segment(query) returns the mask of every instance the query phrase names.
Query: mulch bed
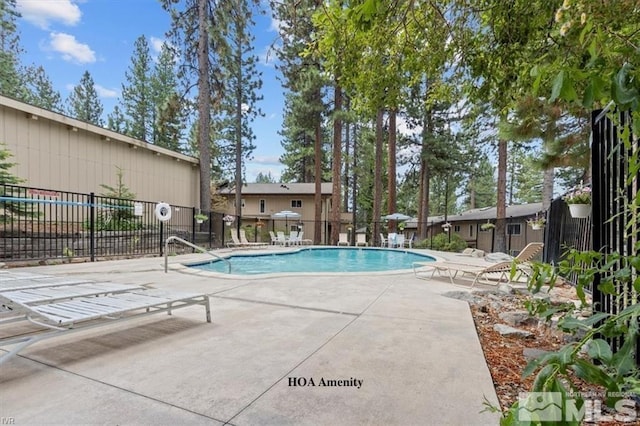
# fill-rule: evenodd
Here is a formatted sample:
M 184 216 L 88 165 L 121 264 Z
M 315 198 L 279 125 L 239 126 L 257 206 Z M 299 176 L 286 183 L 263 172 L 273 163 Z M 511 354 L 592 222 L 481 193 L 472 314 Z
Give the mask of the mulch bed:
M 502 411 L 506 412 L 513 403 L 517 402 L 520 392 L 530 392 L 535 378 L 535 373 L 526 378 L 522 378 L 522 373 L 528 362 L 523 353 L 524 349 L 528 348 L 551 351 L 556 351 L 566 344 L 563 335 L 558 331 L 545 324 L 518 325 L 517 328 L 531 332 L 532 336 L 525 338 L 504 336 L 494 330 L 494 325 L 505 323 L 499 316 L 501 312 L 517 310 L 525 310 L 523 303 L 530 296 L 516 295 L 510 298 L 503 299 L 498 303 L 471 303 L 471 310 L 479 338 Z M 602 393 L 602 389 L 576 379 L 580 392 Z M 600 421 L 596 423 L 583 423 L 591 425 L 606 426 L 640 424 L 640 421 L 630 422 L 606 421 Z M 568 294 L 572 289 L 560 289 Z M 602 414 L 608 414 L 605 409 Z

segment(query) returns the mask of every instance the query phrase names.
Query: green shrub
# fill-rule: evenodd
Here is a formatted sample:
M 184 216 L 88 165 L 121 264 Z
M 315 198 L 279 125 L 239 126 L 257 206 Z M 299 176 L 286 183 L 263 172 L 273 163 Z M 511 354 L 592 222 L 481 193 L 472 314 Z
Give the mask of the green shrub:
M 440 233 L 431 238 L 423 240 L 415 244 L 414 247 L 419 248 L 431 249 L 440 251 L 457 252 L 464 250 L 467 246 L 466 241 L 456 234 L 452 234 L 449 242 L 449 236 L 445 233 Z

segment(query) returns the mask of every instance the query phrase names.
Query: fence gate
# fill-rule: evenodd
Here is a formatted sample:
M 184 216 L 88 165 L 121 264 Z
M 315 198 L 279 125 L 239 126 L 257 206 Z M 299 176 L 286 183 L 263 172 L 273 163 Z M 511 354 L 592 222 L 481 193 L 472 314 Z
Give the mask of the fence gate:
M 640 230 L 632 211 L 634 198 L 638 195 L 640 171 L 630 178 L 630 164 L 633 152 L 637 152 L 639 141 L 637 136 L 631 132 L 631 114 L 627 112 L 614 112 L 606 110 L 592 112 L 592 189 L 593 249 L 604 254 L 618 253 L 625 256 L 634 254 Z M 597 289 L 604 276 L 598 274 L 594 277 L 593 300 L 597 311 L 615 314 L 638 301 L 638 295 L 633 288 L 633 276 L 630 282 L 614 281 L 617 295 L 606 294 Z M 608 272 L 612 277 L 618 271 L 629 266 L 620 261 Z M 622 341 L 611 341 L 612 349 L 617 350 L 621 345 Z M 616 114 L 620 125 L 615 125 L 610 118 L 610 114 Z M 639 361 L 638 353 L 636 349 L 636 361 Z

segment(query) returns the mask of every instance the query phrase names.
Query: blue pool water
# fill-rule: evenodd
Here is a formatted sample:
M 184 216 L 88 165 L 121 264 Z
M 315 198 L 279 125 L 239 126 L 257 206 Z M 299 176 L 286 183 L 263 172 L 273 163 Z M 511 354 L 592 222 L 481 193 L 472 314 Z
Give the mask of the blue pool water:
M 307 248 L 292 252 L 259 254 L 253 255 L 234 255 L 227 258 L 231 263 L 231 274 L 246 275 L 276 273 L 318 272 L 366 272 L 411 269 L 414 261 L 434 261 L 433 257 L 396 249 L 352 248 Z M 188 266 L 200 269 L 224 273 L 228 273 L 228 263 L 219 260 Z

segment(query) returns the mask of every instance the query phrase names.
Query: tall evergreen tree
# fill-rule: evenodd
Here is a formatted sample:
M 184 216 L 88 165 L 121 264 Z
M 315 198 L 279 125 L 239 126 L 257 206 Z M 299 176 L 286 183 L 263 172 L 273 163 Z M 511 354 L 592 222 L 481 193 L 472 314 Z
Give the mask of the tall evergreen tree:
M 125 73 L 125 77 L 127 82 L 122 84 L 122 103 L 127 122 L 126 129 L 127 135 L 137 139 L 149 142 L 153 142 L 152 138 L 155 107 L 153 103 L 152 88 L 150 76 L 151 72 L 151 59 L 149 51 L 149 47 L 145 36 L 141 36 L 134 42 L 134 51 L 131 57 L 131 63 L 128 69 Z
M 322 88 L 324 79 L 318 59 L 302 53 L 313 43 L 314 28 L 312 20 L 313 12 L 324 3 L 320 0 L 304 0 L 296 2 L 294 8 L 287 2 L 270 0 L 271 9 L 282 24 L 279 28 L 283 46 L 278 51 L 278 57 L 280 61 L 278 68 L 283 74 L 283 86 L 288 90 L 294 93 L 301 94 L 303 89 L 311 91 L 303 96 L 309 101 L 304 109 L 311 113 L 310 121 L 303 123 L 297 122 L 296 126 L 305 129 L 305 136 L 302 140 L 306 142 L 306 134 L 312 134 L 313 157 L 304 160 L 309 164 L 313 164 L 314 198 L 315 209 L 314 216 L 314 243 L 319 244 L 322 233 L 322 214 L 321 185 L 323 178 L 323 125 L 322 121 L 324 108 Z M 302 107 L 301 103 L 293 104 Z
M 98 126 L 102 126 L 102 120 L 103 106 L 98 96 L 93 79 L 87 70 L 83 74 L 79 84 L 75 86 L 72 92 L 67 99 L 67 109 L 70 115 L 75 118 Z
M 151 73 L 151 82 L 152 104 L 155 109 L 155 122 L 153 128 L 153 143 L 160 146 L 179 152 L 181 151 L 180 143 L 186 124 L 186 116 L 188 109 L 188 104 L 177 94 L 177 78 L 175 68 L 175 51 L 165 42 L 162 46 L 156 65 Z
M 20 61 L 19 57 L 22 52 L 19 42 L 19 35 L 17 31 L 16 22 L 20 15 L 16 7 L 16 0 L 0 0 L 0 94 L 19 100 L 26 100 L 28 93 L 23 83 L 22 75 L 20 71 Z
M 195 85 L 197 86 L 197 126 L 198 153 L 200 161 L 200 211 L 205 212 L 211 211 L 211 194 L 212 180 L 210 136 L 211 132 L 211 117 L 214 104 L 216 108 L 222 97 L 223 85 L 220 79 L 219 60 L 220 54 L 224 51 L 223 47 L 224 40 L 221 36 L 226 30 L 225 23 L 217 21 L 216 10 L 219 6 L 219 2 L 214 0 L 188 0 L 178 3 L 173 0 L 161 0 L 162 6 L 171 14 L 172 22 L 172 27 L 169 33 L 173 45 L 181 49 L 178 77 L 182 79 L 186 89 L 185 93 L 190 93 L 190 89 Z
M 111 113 L 108 114 L 107 121 L 107 128 L 116 132 L 125 134 L 126 130 L 126 119 L 119 106 L 115 105 Z
M 258 92 L 262 86 L 261 75 L 256 69 L 257 58 L 253 53 L 253 42 L 254 38 L 251 34 L 251 28 L 254 24 L 251 9 L 248 0 L 225 0 L 220 3 L 222 7 L 218 8 L 219 20 L 228 22 L 228 28 L 225 45 L 229 50 L 219 58 L 225 85 L 225 91 L 221 103 L 222 114 L 218 116 L 221 140 L 218 141 L 221 146 L 221 153 L 232 153 L 229 163 L 233 165 L 235 180 L 235 214 L 239 219 L 242 215 L 243 159 L 250 158 L 255 147 L 254 142 L 255 136 L 250 125 L 255 118 L 262 114 L 257 105 L 258 101 L 262 99 Z M 223 163 L 225 159 L 221 158 L 218 163 Z
M 275 179 L 272 175 L 270 171 L 265 174 L 266 173 L 259 172 L 256 176 L 255 183 L 276 183 Z
M 47 75 L 43 66 L 35 66 L 28 67 L 25 76 L 25 81 L 28 92 L 26 102 L 31 104 L 48 110 L 62 113 L 64 110 L 61 96 L 59 92 L 53 88 L 53 84 Z

